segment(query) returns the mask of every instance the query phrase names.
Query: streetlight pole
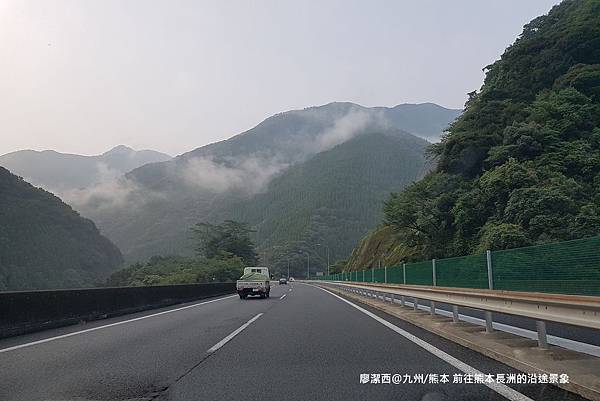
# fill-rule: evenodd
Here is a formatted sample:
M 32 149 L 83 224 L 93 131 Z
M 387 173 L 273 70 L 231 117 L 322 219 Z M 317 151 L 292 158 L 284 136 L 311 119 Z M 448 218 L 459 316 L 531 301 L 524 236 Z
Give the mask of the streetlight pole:
M 290 275 L 290 261 L 288 256 L 287 261 L 287 278 L 289 281 Z
M 318 246 L 323 246 L 326 248 L 327 256 L 327 275 L 329 275 L 330 269 L 330 258 L 329 253 L 330 255 L 330 250 L 329 246 L 322 244 L 315 244 Z
M 307 280 L 309 279 L 310 275 L 310 255 L 307 251 L 306 256 L 307 254 Z

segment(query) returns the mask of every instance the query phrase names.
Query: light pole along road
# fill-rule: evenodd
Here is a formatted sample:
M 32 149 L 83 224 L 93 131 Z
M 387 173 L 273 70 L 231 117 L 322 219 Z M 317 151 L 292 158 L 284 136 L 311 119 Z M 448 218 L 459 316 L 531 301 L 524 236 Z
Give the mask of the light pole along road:
M 307 251 L 306 253 L 307 259 L 307 280 L 310 279 L 310 255 Z
M 327 274 L 329 277 L 330 271 L 330 250 L 329 246 L 323 244 L 317 243 L 316 246 L 322 246 L 326 248 L 327 258 Z
M 491 386 L 481 383 L 452 384 L 454 375 L 478 372 L 486 374 L 514 374 L 516 370 L 375 309 L 309 284 L 293 282 L 289 285 L 272 285 L 269 299 L 250 298 L 242 301 L 235 295 L 202 300 L 181 305 L 35 333 L 0 340 L 0 401 L 81 400 L 207 401 L 214 400 L 467 400 L 550 400 L 573 401 L 580 398 L 548 384 L 514 384 Z M 447 375 L 451 383 L 387 383 L 387 374 L 413 378 L 417 375 Z M 361 375 L 377 378 L 378 383 L 361 383 Z

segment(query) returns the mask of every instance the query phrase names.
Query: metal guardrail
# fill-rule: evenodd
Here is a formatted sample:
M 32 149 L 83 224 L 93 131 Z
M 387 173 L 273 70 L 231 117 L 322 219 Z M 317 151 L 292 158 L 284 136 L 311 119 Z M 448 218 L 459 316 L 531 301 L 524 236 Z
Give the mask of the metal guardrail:
M 458 322 L 458 307 L 464 307 L 486 311 L 486 332 L 492 332 L 492 312 L 500 313 L 530 318 L 536 321 L 538 337 L 538 345 L 543 348 L 547 348 L 546 329 L 547 321 L 595 329 L 600 329 L 600 297 L 505 291 L 405 285 L 365 283 L 331 282 L 318 282 L 319 285 L 334 285 L 344 290 L 366 296 L 379 298 L 394 303 L 399 300 L 401 306 L 405 306 L 407 297 L 412 300 L 413 308 L 417 310 L 420 301 L 430 301 L 430 312 L 433 316 L 436 312 L 435 302 L 453 305 L 453 321 Z

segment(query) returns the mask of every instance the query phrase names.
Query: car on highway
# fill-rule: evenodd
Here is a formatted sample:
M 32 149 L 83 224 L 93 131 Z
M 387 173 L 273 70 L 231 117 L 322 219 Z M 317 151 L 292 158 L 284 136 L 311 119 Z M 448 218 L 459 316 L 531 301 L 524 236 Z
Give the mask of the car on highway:
M 287 279 L 283 277 L 279 279 L 279 284 L 286 284 L 287 286 L 288 282 Z

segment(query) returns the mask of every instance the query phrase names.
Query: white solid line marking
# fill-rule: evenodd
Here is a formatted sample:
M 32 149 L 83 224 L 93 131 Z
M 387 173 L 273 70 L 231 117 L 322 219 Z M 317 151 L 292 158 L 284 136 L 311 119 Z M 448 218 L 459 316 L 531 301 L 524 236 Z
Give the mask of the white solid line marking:
M 283 294 L 280 298 L 280 300 L 286 297 L 287 294 Z
M 232 339 L 251 324 L 252 323 L 258 319 L 259 317 L 263 315 L 263 313 L 259 313 L 247 322 L 234 331 L 230 334 L 224 338 L 208 350 L 207 353 L 213 353 L 216 351 Z
M 448 354 L 423 340 L 404 330 L 382 318 L 363 308 L 321 287 L 313 286 L 324 291 L 346 303 L 399 334 L 432 354 L 465 373 L 474 375 L 483 373 L 469 365 Z M 503 384 L 502 383 L 482 383 L 499 394 L 512 401 L 533 401 L 532 399 Z
M 232 295 L 225 297 L 211 300 L 178 308 L 140 317 L 96 327 L 79 331 L 57 336 L 35 341 L 6 348 L 0 349 L 0 353 L 6 352 L 23 348 L 44 343 L 69 337 L 94 331 L 116 326 L 157 316 L 179 311 L 219 301 L 235 297 L 238 295 Z

